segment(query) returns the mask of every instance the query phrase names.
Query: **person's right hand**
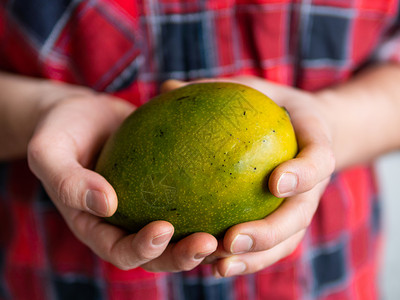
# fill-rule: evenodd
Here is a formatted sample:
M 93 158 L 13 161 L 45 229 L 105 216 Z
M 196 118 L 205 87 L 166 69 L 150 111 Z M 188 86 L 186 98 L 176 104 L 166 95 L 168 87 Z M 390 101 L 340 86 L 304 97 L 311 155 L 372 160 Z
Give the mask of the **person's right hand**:
M 134 109 L 131 105 L 114 97 L 78 91 L 80 92 L 65 97 L 59 96 L 57 101 L 52 101 L 42 110 L 28 148 L 28 160 L 30 168 L 43 184 L 48 194 L 55 204 L 73 233 L 103 259 L 124 270 L 135 268 L 140 266 L 149 271 L 176 271 L 189 270 L 201 263 L 204 257 L 216 250 L 218 241 L 211 235 L 204 233 L 196 233 L 175 244 L 168 245 L 174 231 L 173 225 L 164 221 L 158 221 L 151 223 L 135 234 L 130 234 L 123 230 L 106 222 L 102 217 L 110 216 L 117 210 L 117 196 L 111 185 L 101 176 L 90 169 L 93 165 L 95 158 L 106 139 Z

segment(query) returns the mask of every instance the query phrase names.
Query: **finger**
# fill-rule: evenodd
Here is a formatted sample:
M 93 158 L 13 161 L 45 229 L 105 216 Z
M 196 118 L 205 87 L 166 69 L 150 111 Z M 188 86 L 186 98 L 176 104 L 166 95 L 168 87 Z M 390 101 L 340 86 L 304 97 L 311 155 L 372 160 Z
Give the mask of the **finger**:
M 206 257 L 202 262 L 202 264 L 210 264 L 214 263 L 218 260 L 222 258 L 224 258 L 232 256 L 232 253 L 225 250 L 222 240 L 219 240 L 218 243 L 217 249 L 211 254 Z
M 330 176 L 334 170 L 335 166 L 330 132 L 325 122 L 319 113 L 318 107 L 311 95 L 294 89 L 255 77 L 249 76 L 241 76 L 232 78 L 232 80 L 252 87 L 271 97 L 277 104 L 286 107 L 289 111 L 298 141 L 299 147 L 301 150 L 296 159 L 283 163 L 276 168 L 269 178 L 269 189 L 276 197 L 286 197 L 309 190 L 317 184 Z
M 111 216 L 117 210 L 117 196 L 112 186 L 108 183 L 104 177 L 93 171 L 84 168 L 75 161 L 64 161 L 59 167 L 55 168 L 49 163 L 52 173 L 48 173 L 42 177 L 43 184 L 51 199 L 55 202 L 59 202 L 66 206 L 88 212 L 95 215 L 103 217 Z
M 218 260 L 213 266 L 213 273 L 215 277 L 228 277 L 238 275 L 254 273 L 263 269 L 277 262 L 283 258 L 291 254 L 296 248 L 302 239 L 305 233 L 304 229 L 290 238 L 279 244 L 273 248 L 265 251 L 236 255 L 226 258 Z
M 51 145 L 47 145 L 48 136 L 47 134 L 42 137 L 31 141 L 28 152 L 28 159 L 30 167 L 33 172 L 42 182 L 51 199 L 55 202 L 59 202 L 69 207 L 89 212 L 99 216 L 109 216 L 113 214 L 117 207 L 117 197 L 115 192 L 111 185 L 100 175 L 90 170 L 83 168 L 74 154 L 74 147 L 66 142 L 56 142 Z
M 82 167 L 74 153 L 74 147 L 65 142 L 57 142 L 47 147 L 47 142 L 42 141 L 42 139 L 47 140 L 47 134 L 44 137 L 31 142 L 28 151 L 29 164 L 32 171 L 42 182 L 46 190 L 50 197 L 54 202 L 58 202 L 69 207 L 93 213 L 99 216 L 109 216 L 113 214 L 117 207 L 117 197 L 115 192 L 111 185 L 100 175 Z
M 283 85 L 254 76 L 243 75 L 225 79 L 222 80 L 227 81 L 235 82 L 246 85 L 261 92 L 269 97 L 274 100 L 280 98 L 283 92 L 287 93 L 287 87 L 283 86 Z
M 67 147 L 73 151 L 70 156 L 74 155 L 81 164 L 86 166 L 90 163 L 93 157 L 111 133 L 116 130 L 123 120 L 134 110 L 133 106 L 118 99 L 111 96 L 100 95 L 95 97 L 78 97 L 66 99 L 55 104 L 39 122 L 36 128 L 30 144 L 40 147 L 32 149 L 35 150 L 40 150 L 45 147 L 45 153 L 57 148 L 64 149 Z M 67 143 L 64 148 L 62 143 Z
M 28 160 L 31 170 L 42 182 L 53 201 L 62 203 L 67 206 L 93 213 L 100 216 L 109 216 L 115 212 L 117 205 L 117 198 L 115 192 L 109 183 L 100 175 L 83 167 L 89 165 L 108 135 L 119 125 L 123 118 L 130 110 L 112 109 L 102 101 L 84 100 L 74 100 L 63 104 L 53 109 L 37 129 L 28 146 Z
M 229 229 L 225 235 L 224 240 L 224 246 L 225 250 L 233 254 L 239 254 L 249 252 L 254 252 L 267 250 L 272 248 L 294 235 L 308 227 L 317 208 L 321 196 L 329 180 L 325 180 L 315 188 L 308 192 L 297 195 L 286 199 L 282 204 L 275 212 L 263 219 L 255 221 L 239 224 Z
M 182 81 L 173 79 L 169 79 L 162 84 L 160 88 L 160 92 L 163 93 L 173 90 L 177 88 L 179 88 L 185 85 L 187 85 L 187 82 Z
M 217 249 L 218 242 L 212 235 L 205 233 L 194 233 L 175 244 L 171 244 L 161 256 L 142 266 L 146 270 L 155 272 L 164 271 L 174 272 L 191 270 L 201 263 L 203 259 L 212 253 Z
M 164 221 L 156 221 L 149 224 L 137 233 L 128 235 L 124 230 L 112 225 L 101 219 L 92 215 L 65 207 L 62 207 L 60 210 L 69 225 L 78 238 L 91 248 L 93 251 L 103 259 L 111 263 L 122 270 L 126 270 L 138 267 L 147 262 L 161 255 L 167 246 L 174 232 L 173 226 L 169 223 Z
M 309 113 L 300 116 L 296 119 L 297 115 L 302 113 L 298 111 L 293 116 L 293 124 L 295 129 L 299 147 L 301 150 L 296 158 L 285 162 L 279 165 L 272 173 L 269 179 L 269 189 L 276 197 L 287 197 L 310 190 L 317 184 L 329 177 L 333 172 L 335 168 L 335 163 L 330 136 L 319 116 L 309 114 Z
M 272 173 L 269 179 L 268 186 L 271 193 L 278 197 L 282 198 L 309 191 L 319 183 L 330 177 L 334 170 L 335 166 L 335 161 L 330 147 L 322 145 L 309 145 L 300 152 L 296 158 L 285 162 L 278 166 Z
M 194 84 L 199 83 L 220 82 L 234 82 L 241 83 L 234 80 L 235 79 L 223 78 L 200 78 L 193 81 L 187 82 L 174 79 L 170 79 L 166 81 L 161 85 L 160 92 L 163 93 L 182 87 L 186 85 Z

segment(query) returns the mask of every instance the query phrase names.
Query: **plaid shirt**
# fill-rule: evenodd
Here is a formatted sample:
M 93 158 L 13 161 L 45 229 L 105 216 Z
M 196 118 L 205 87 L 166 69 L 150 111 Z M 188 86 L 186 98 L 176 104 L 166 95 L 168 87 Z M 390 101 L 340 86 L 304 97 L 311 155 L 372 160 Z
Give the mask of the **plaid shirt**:
M 0 68 L 10 72 L 59 80 L 87 86 L 119 96 L 139 105 L 158 93 L 159 83 L 168 78 L 193 79 L 204 77 L 223 77 L 248 74 L 308 90 L 315 90 L 347 79 L 364 64 L 375 59 L 396 61 L 400 59 L 398 27 L 398 0 L 235 0 L 130 0 L 0 0 Z M 99 259 L 71 233 L 38 181 L 30 172 L 25 161 L 0 164 L 0 299 L 238 299 L 322 299 L 327 300 L 376 299 L 378 295 L 376 283 L 380 240 L 380 208 L 373 175 L 369 167 L 359 166 L 335 175 L 327 189 L 305 238 L 293 254 L 272 266 L 255 274 L 219 279 L 212 278 L 209 266 L 201 266 L 189 272 L 175 273 L 150 273 L 140 269 L 122 271 Z

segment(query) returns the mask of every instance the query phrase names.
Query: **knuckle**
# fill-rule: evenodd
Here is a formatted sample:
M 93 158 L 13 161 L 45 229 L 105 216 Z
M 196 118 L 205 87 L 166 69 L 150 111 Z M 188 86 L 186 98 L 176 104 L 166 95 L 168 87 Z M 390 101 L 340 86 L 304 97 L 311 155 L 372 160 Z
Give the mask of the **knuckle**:
M 138 249 L 138 251 L 136 251 L 136 255 L 137 259 L 143 263 L 147 262 L 153 259 L 154 259 L 154 257 L 153 253 L 149 251 L 145 251 L 142 249 Z
M 88 218 L 86 218 L 84 214 L 74 214 L 76 215 L 70 217 L 67 222 L 74 233 L 81 241 L 85 243 L 85 241 L 87 238 L 87 234 L 91 232 L 92 231 L 94 226 L 91 226 L 90 222 Z M 102 232 L 99 233 L 102 234 Z
M 189 263 L 183 258 L 177 258 L 179 259 L 175 259 L 174 264 L 175 269 L 179 271 L 191 271 L 189 270 L 193 269 L 192 265 Z
M 156 258 L 162 253 L 162 249 L 153 248 L 148 241 L 138 234 L 135 238 L 133 244 L 132 243 L 130 247 L 131 247 L 130 251 L 134 250 L 133 251 L 135 260 L 135 262 L 139 262 L 140 264 L 141 265 L 150 261 Z
M 130 265 L 120 260 L 119 260 L 112 262 L 111 260 L 111 262 L 114 266 L 121 270 L 126 271 L 130 270 L 136 267 L 137 266 Z
M 281 230 L 278 228 L 276 227 L 271 230 L 268 230 L 265 234 L 264 238 L 262 241 L 262 248 L 265 250 L 271 249 L 272 248 L 281 242 Z
M 84 199 L 82 194 L 81 196 L 81 190 L 79 185 L 74 178 L 76 176 L 76 172 L 72 172 L 65 176 L 58 178 L 55 179 L 55 190 L 58 201 L 68 207 L 74 208 L 82 210 L 85 210 Z
M 318 177 L 318 168 L 315 163 L 311 162 L 309 162 L 303 169 L 304 171 L 299 174 L 298 179 L 299 180 L 298 185 L 300 191 L 303 192 L 308 191 L 313 188 L 318 180 L 317 175 Z
M 44 156 L 46 151 L 45 146 L 44 148 L 40 139 L 36 137 L 37 138 L 32 138 L 28 144 L 27 150 L 27 154 L 28 162 L 31 168 L 32 168 L 32 164 L 33 165 L 40 161 Z
M 108 255 L 110 263 L 112 264 L 119 269 L 124 270 L 129 270 L 137 267 L 140 265 L 137 263 L 133 263 L 128 255 L 119 249 L 118 254 L 117 252 L 115 256 L 115 253 L 111 253 Z
M 335 171 L 336 165 L 336 160 L 334 154 L 332 150 L 330 150 L 328 154 L 328 160 L 327 162 L 329 175 L 333 173 Z
M 310 162 L 309 167 L 309 181 L 314 181 L 314 182 L 318 180 L 318 175 L 320 168 L 320 164 L 319 166 L 318 162 L 312 161 L 314 162 Z
M 320 146 L 318 151 L 321 153 L 323 153 L 323 156 L 321 156 L 322 162 L 321 160 L 320 164 L 325 167 L 324 174 L 329 173 L 329 175 L 334 172 L 336 166 L 336 162 L 333 150 L 331 144 L 326 143 L 326 144 Z
M 56 192 L 58 198 L 60 202 L 69 207 L 73 206 L 73 202 L 71 198 L 71 193 L 70 176 L 69 177 L 65 177 L 60 179 L 57 185 Z

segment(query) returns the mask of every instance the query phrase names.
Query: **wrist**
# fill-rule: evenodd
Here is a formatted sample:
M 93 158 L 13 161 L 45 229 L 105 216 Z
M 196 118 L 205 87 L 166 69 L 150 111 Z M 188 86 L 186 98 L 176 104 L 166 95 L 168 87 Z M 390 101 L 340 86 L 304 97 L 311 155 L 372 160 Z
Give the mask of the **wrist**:
M 93 93 L 88 89 L 45 79 L 32 78 L 0 72 L 0 90 L 2 91 L 0 95 L 0 143 L 2 146 L 0 150 L 0 160 L 11 160 L 25 157 L 28 143 L 31 138 L 40 119 L 50 110 L 52 106 L 60 100 L 67 97 L 86 94 L 88 95 Z
M 400 68 L 392 66 L 385 65 L 373 67 L 364 71 L 345 83 L 319 91 L 315 95 L 320 99 L 321 111 L 333 135 L 333 147 L 338 169 L 342 169 L 360 163 L 368 163 L 383 154 L 400 148 L 400 140 L 397 130 L 400 126 L 400 119 L 397 115 L 400 111 L 400 101 L 397 95 L 400 91 L 397 80 L 400 75 Z
M 340 105 L 336 91 L 332 89 L 325 89 L 314 93 L 315 97 L 317 97 L 320 110 L 322 117 L 325 121 L 332 138 L 331 140 L 334 157 L 335 157 L 336 165 L 335 169 L 337 170 L 342 169 L 345 164 L 345 158 L 341 150 L 340 143 L 342 136 L 341 128 L 337 123 L 341 122 L 340 117 L 341 116 L 340 111 L 341 110 Z
M 96 93 L 92 90 L 83 86 L 78 86 L 56 81 L 48 80 L 43 80 L 38 88 L 37 92 L 33 100 L 36 104 L 36 109 L 37 121 L 44 115 L 55 105 L 67 99 L 78 97 L 93 97 Z

